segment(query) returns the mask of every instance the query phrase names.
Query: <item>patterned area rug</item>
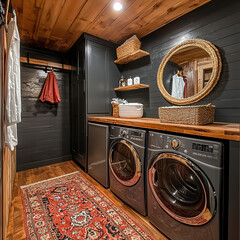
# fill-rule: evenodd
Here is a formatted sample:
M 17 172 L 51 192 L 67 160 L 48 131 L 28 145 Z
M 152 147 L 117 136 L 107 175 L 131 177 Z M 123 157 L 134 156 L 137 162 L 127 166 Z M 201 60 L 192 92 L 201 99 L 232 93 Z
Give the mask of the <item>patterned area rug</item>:
M 85 239 L 90 240 L 105 239 L 109 240 L 118 239 L 130 240 L 151 239 L 126 213 L 121 210 L 107 197 L 102 193 L 78 172 L 77 172 L 29 185 L 21 187 L 22 200 L 24 212 L 24 216 L 25 228 L 27 239 L 35 240 L 72 240 Z

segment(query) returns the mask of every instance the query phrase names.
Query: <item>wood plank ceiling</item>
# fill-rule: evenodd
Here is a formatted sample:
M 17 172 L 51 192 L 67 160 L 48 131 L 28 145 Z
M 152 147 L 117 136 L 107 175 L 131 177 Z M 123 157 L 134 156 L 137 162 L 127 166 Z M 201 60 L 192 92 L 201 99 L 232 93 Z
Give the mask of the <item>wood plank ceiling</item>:
M 70 49 L 73 44 L 80 36 L 84 32 L 88 33 L 106 40 L 120 44 L 129 37 L 135 34 L 140 38 L 167 24 L 177 18 L 212 0 L 121 0 L 124 7 L 121 11 L 117 12 L 113 10 L 113 3 L 117 0 L 12 0 L 12 5 L 17 14 L 19 30 L 22 42 L 58 51 L 65 52 Z

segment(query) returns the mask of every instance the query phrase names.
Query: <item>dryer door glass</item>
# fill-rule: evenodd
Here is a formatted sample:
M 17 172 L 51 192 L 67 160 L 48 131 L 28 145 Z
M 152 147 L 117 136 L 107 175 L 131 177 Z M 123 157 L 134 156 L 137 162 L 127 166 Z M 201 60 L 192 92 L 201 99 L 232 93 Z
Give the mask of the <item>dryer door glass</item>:
M 155 160 L 149 170 L 149 183 L 152 191 L 157 201 L 160 205 L 170 216 L 183 223 L 190 225 L 202 225 L 210 221 L 215 213 L 216 206 L 214 191 L 210 183 L 206 177 L 197 166 L 188 160 L 178 155 L 167 153 L 163 154 L 160 154 Z
M 137 183 L 140 177 L 141 173 L 141 167 L 140 160 L 136 151 L 130 143 L 125 140 L 122 140 L 115 142 L 112 146 L 110 150 L 110 157 L 109 155 L 110 163 L 110 168 L 113 174 L 119 182 L 126 186 L 131 186 Z

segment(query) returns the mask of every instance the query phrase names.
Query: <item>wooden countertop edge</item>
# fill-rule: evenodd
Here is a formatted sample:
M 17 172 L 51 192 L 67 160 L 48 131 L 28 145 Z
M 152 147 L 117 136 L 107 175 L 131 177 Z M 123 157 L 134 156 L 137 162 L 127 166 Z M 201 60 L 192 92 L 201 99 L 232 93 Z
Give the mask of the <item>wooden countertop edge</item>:
M 228 140 L 240 141 L 240 124 L 232 123 L 215 123 L 201 126 L 197 125 L 171 124 L 173 123 L 160 123 L 160 120 L 156 118 L 147 118 L 135 119 L 115 118 L 110 116 L 104 117 L 89 117 L 87 121 L 95 122 L 112 124 L 117 125 L 121 125 L 125 126 L 143 128 L 147 129 L 167 131 L 171 132 L 201 136 L 213 138 L 216 138 Z

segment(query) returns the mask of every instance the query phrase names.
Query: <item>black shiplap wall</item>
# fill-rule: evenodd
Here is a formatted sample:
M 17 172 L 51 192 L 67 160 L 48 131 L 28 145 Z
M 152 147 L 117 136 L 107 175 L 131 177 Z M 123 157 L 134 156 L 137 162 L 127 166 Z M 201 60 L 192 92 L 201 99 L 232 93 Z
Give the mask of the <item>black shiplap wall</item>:
M 222 73 L 219 82 L 212 92 L 207 97 L 194 104 L 203 104 L 212 103 L 216 105 L 216 114 L 215 121 L 228 122 L 240 122 L 240 0 L 227 1 L 221 0 L 211 0 L 213 1 L 176 20 L 156 31 L 141 39 L 142 45 L 142 49 L 149 52 L 150 56 L 125 65 L 122 73 L 126 77 L 139 75 L 142 83 L 151 85 L 149 90 L 139 90 L 128 92 L 124 92 L 118 93 L 118 96 L 126 99 L 130 102 L 142 102 L 144 105 L 144 113 L 145 117 L 157 117 L 157 111 L 158 107 L 172 105 L 162 97 L 157 85 L 157 74 L 158 68 L 165 54 L 175 45 L 184 40 L 192 38 L 199 38 L 207 40 L 213 43 L 219 50 L 222 57 L 223 65 Z
M 25 64 L 21 64 L 22 116 L 22 122 L 18 124 L 18 139 L 19 143 L 17 149 L 17 169 L 18 171 L 50 164 L 71 159 L 70 142 L 70 112 L 69 89 L 69 80 L 70 82 L 69 72 L 58 70 L 54 71 L 57 81 L 61 98 L 61 102 L 57 104 L 43 103 L 39 101 L 39 96 L 48 73 L 44 72 L 44 68 L 40 69 L 32 68 Z M 68 63 L 68 56 L 57 53 L 29 47 L 22 44 L 21 49 L 21 56 L 27 56 L 29 53 L 29 57 L 39 59 L 52 61 L 62 63 Z

